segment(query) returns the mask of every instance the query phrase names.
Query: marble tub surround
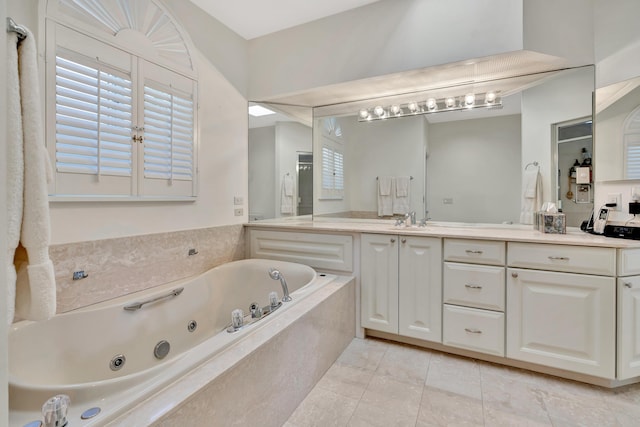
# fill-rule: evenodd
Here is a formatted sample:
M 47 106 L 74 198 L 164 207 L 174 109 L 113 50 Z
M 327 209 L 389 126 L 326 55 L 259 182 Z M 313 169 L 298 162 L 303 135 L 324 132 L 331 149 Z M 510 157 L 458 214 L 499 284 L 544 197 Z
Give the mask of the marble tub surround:
M 252 332 L 249 339 L 242 340 L 194 370 L 108 425 L 112 427 L 117 426 L 149 425 L 158 426 L 196 425 L 217 426 L 242 425 L 281 426 L 354 337 L 355 333 L 355 280 L 350 277 L 338 277 L 261 327 Z
M 546 375 L 378 339 L 361 339 L 355 338 L 289 418 L 283 427 L 342 426 L 365 426 L 369 427 L 397 425 L 422 427 L 433 426 L 561 426 L 566 427 L 637 426 L 640 422 L 640 383 L 612 390 Z
M 54 245 L 50 247 L 50 256 L 54 264 L 57 286 L 57 312 L 61 313 L 204 272 L 218 265 L 244 258 L 244 229 L 242 225 L 218 227 L 82 242 Z M 87 277 L 80 280 L 72 280 L 74 271 L 84 271 Z M 195 249 L 197 254 L 189 256 L 189 249 Z

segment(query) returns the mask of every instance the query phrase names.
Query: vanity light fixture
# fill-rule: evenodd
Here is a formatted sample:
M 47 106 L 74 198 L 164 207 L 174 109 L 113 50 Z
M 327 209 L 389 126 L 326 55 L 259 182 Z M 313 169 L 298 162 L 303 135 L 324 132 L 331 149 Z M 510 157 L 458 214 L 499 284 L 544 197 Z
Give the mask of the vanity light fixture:
M 502 108 L 502 101 L 499 92 L 493 91 L 477 94 L 469 93 L 461 97 L 429 98 L 424 101 L 418 102 L 413 101 L 403 104 L 394 104 L 387 107 L 382 105 L 378 105 L 372 108 L 364 108 L 358 111 L 358 122 L 400 117 L 419 114 L 427 114 L 448 111 L 454 111 L 467 110 L 479 108 Z

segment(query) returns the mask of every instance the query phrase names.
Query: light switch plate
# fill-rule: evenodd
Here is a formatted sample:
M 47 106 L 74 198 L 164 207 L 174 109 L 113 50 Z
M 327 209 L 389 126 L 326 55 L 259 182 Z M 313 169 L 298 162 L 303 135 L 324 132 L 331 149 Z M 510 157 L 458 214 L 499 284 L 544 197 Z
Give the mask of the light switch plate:
M 234 199 L 234 205 L 238 206 L 239 205 L 243 205 L 243 197 L 241 196 L 235 196 Z
M 620 211 L 622 207 L 621 205 L 622 203 L 622 197 L 621 193 L 609 193 L 606 200 L 606 204 L 615 204 L 615 206 L 610 206 L 609 209 L 615 211 Z

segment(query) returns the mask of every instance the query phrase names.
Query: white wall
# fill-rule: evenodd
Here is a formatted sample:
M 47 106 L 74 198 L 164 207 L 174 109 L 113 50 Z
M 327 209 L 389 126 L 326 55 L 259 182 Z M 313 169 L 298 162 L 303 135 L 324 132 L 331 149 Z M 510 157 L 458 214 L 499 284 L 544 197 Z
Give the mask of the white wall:
M 592 96 L 594 84 L 593 67 L 585 67 L 570 71 L 545 83 L 523 91 L 522 98 L 522 156 L 521 171 L 529 163 L 536 161 L 540 164 L 540 170 L 543 180 L 543 202 L 550 201 L 555 201 L 555 184 L 550 177 L 555 176 L 555 152 L 552 148 L 553 124 L 592 115 Z
M 275 217 L 290 216 L 281 214 L 281 198 L 283 177 L 288 173 L 292 176 L 295 186 L 297 186 L 297 168 L 298 152 L 305 152 L 309 153 L 313 151 L 312 142 L 312 130 L 311 128 L 296 122 L 277 122 L 275 132 L 275 155 L 276 157 L 274 183 L 275 181 Z M 298 205 L 294 196 L 294 207 Z M 297 194 L 297 187 L 294 188 L 294 194 Z
M 7 315 L 7 306 L 6 302 L 8 291 L 6 274 L 0 274 L 0 324 L 0 426 L 8 426 L 8 353 L 7 336 L 8 330 L 6 321 Z M 6 171 L 6 160 L 7 156 L 6 149 L 6 113 L 6 66 L 6 61 L 2 61 L 3 65 L 0 69 L 0 99 L 4 100 L 0 104 L 0 146 L 0 171 Z M 7 256 L 7 226 L 8 222 L 6 209 L 0 209 L 0 271 L 5 272 L 10 261 Z M 5 172 L 0 177 L 0 206 L 6 206 L 6 197 Z M 6 32 L 2 31 L 0 38 L 0 58 L 6 58 Z M 0 0 L 0 22 L 6 22 L 6 0 Z
M 275 186 L 274 182 L 275 170 L 275 126 L 264 127 L 249 129 L 249 149 L 248 147 L 249 162 L 248 179 L 249 191 L 248 195 L 249 199 L 249 220 L 257 219 L 253 216 L 257 215 L 263 218 L 275 218 Z
M 359 79 L 518 50 L 523 49 L 523 11 L 522 0 L 385 0 L 249 41 L 249 65 L 252 72 L 249 77 L 249 99 L 264 99 L 272 96 Z
M 410 211 L 416 211 L 418 219 L 423 217 L 423 205 L 424 183 L 423 179 L 425 130 L 423 124 L 424 118 L 420 116 L 368 122 L 357 122 L 355 117 L 342 121 L 342 128 L 345 141 L 345 193 L 348 203 L 348 210 L 359 211 L 377 212 L 377 176 L 413 176 L 410 189 Z
M 442 221 L 481 223 L 492 223 L 508 221 L 518 223 L 520 215 L 521 186 L 520 179 L 521 137 L 520 114 L 496 117 L 429 124 L 428 132 L 429 150 L 427 164 L 427 208 L 432 219 Z M 444 204 L 444 198 L 452 200 L 453 204 Z

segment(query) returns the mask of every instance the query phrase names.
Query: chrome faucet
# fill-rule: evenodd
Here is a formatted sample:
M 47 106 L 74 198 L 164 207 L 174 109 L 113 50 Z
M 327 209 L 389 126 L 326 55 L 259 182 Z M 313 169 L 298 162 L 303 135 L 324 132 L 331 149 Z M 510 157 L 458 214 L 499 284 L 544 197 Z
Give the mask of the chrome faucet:
M 416 224 L 416 213 L 417 212 L 413 211 L 408 213 L 405 215 L 405 224 L 408 228 L 409 227 Z
M 274 280 L 280 280 L 281 285 L 283 290 L 283 296 L 282 301 L 284 302 L 288 302 L 292 300 L 292 299 L 289 295 L 288 287 L 286 281 L 284 277 L 280 271 L 274 268 L 270 268 L 269 271 L 269 276 Z

